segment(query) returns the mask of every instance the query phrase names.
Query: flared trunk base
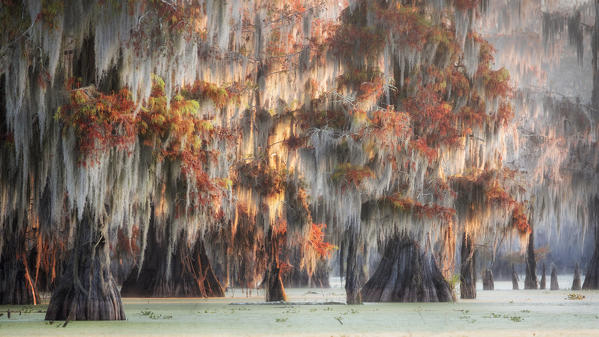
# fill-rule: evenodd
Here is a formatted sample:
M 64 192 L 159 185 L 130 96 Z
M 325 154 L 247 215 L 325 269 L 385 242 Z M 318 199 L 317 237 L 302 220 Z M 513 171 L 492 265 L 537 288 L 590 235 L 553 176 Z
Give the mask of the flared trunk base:
M 373 275 L 362 289 L 362 297 L 365 302 L 448 302 L 453 300 L 453 295 L 449 284 L 444 277 L 431 253 L 422 251 L 418 243 L 411 239 L 405 234 L 394 236 L 387 244 L 383 258 Z

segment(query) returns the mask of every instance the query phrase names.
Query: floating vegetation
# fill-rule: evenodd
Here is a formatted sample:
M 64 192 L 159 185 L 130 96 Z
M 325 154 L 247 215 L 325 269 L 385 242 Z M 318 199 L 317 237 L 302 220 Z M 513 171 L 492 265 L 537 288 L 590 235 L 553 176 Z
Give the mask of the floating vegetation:
M 152 311 L 148 310 L 142 310 L 140 313 L 140 315 L 145 316 L 149 318 L 154 320 L 165 319 L 171 319 L 174 317 L 171 315 L 167 315 L 157 314 Z
M 565 298 L 568 300 L 582 300 L 586 298 L 586 296 L 578 293 L 571 293 Z

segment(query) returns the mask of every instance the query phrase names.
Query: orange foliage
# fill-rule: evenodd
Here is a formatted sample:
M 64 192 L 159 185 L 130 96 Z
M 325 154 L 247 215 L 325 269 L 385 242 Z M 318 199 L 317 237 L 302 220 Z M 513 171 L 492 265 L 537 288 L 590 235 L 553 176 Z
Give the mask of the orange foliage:
M 410 142 L 410 146 L 415 150 L 417 151 L 423 155 L 427 158 L 429 162 L 431 162 L 437 158 L 438 153 L 436 149 L 429 146 L 424 138 L 420 138 Z
M 132 100 L 130 92 L 126 89 L 122 89 L 117 93 L 110 95 L 99 93 L 92 88 L 71 90 L 70 103 L 60 108 L 57 112 L 56 117 L 73 129 L 78 141 L 78 149 L 83 156 L 79 160 L 84 165 L 93 163 L 101 153 L 105 152 L 114 147 L 124 149 L 134 143 L 136 135 L 136 120 L 134 114 L 136 106 Z
M 476 8 L 480 3 L 480 0 L 455 0 L 454 5 L 455 3 L 456 8 L 460 10 L 464 10 Z
M 382 20 L 382 25 L 393 31 L 400 45 L 407 45 L 412 48 L 420 50 L 425 46 L 428 36 L 432 31 L 432 25 L 420 12 L 419 7 L 403 6 L 399 3 L 395 6 L 390 6 L 386 8 L 378 7 L 375 12 L 379 20 Z
M 364 179 L 370 178 L 374 178 L 374 174 L 369 168 L 365 167 L 361 167 L 355 166 L 350 163 L 345 163 L 337 166 L 331 177 L 333 181 L 338 182 L 344 183 L 348 185 L 359 186 Z
M 432 151 L 426 150 L 426 148 L 436 148 L 441 145 L 454 146 L 459 143 L 459 139 L 464 136 L 464 132 L 458 127 L 457 116 L 452 111 L 452 106 L 448 103 L 442 100 L 438 92 L 437 93 L 431 84 L 424 87 L 419 87 L 415 96 L 407 98 L 404 102 L 405 107 L 410 116 L 414 135 L 419 138 L 413 145 L 427 155 L 431 159 Z
M 239 164 L 236 169 L 237 174 L 235 182 L 244 186 L 249 187 L 257 191 L 263 195 L 271 195 L 280 193 L 284 190 L 286 179 L 286 170 L 280 170 L 278 171 L 269 167 L 265 161 L 256 160 L 254 161 L 244 162 Z
M 491 184 L 487 189 L 486 193 L 488 201 L 503 207 L 512 207 L 516 202 L 499 184 L 497 180 L 494 180 Z
M 217 108 L 222 108 L 230 103 L 234 103 L 238 104 L 240 97 L 239 98 L 240 93 L 243 89 L 237 84 L 227 87 L 220 87 L 216 84 L 203 81 L 195 81 L 192 85 L 182 88 L 182 95 L 188 99 L 211 100 Z
M 213 126 L 210 121 L 198 118 L 196 111 L 198 107 L 195 101 L 185 99 L 179 95 L 175 96 L 168 106 L 162 80 L 154 78 L 150 97 L 140 108 L 136 115 L 137 105 L 131 100 L 131 95 L 127 89 L 122 89 L 118 92 L 110 95 L 98 92 L 93 88 L 85 88 L 72 91 L 70 103 L 60 108 L 55 116 L 75 132 L 79 152 L 83 155 L 80 160 L 83 165 L 92 164 L 99 158 L 98 156 L 114 148 L 127 150 L 139 137 L 141 143 L 153 149 L 158 160 L 170 160 L 181 163 L 181 174 L 193 183 L 195 188 L 191 195 L 198 205 L 205 205 L 216 198 L 219 186 L 208 176 L 204 166 L 218 155 L 205 149 L 205 144 L 218 140 L 225 140 L 233 138 L 228 131 Z
M 388 197 L 387 198 L 395 207 L 400 209 L 405 212 L 411 212 L 419 217 L 434 218 L 440 219 L 446 222 L 450 222 L 455 215 L 456 211 L 452 208 L 444 207 L 437 204 L 427 205 L 429 204 L 422 204 L 411 199 L 405 198 L 398 194 L 395 194 Z
M 524 207 L 520 202 L 514 208 L 512 214 L 512 219 L 511 223 L 513 228 L 518 230 L 522 234 L 527 234 L 531 233 L 531 229 L 528 220 L 528 218 L 525 212 Z
M 326 228 L 326 224 L 312 224 L 310 228 L 309 237 L 308 241 L 311 246 L 315 251 L 319 257 L 324 258 L 329 257 L 332 251 L 337 248 L 336 246 L 324 241 L 324 235 L 325 237 L 324 231 Z
M 405 140 L 410 131 L 409 118 L 408 113 L 395 111 L 393 106 L 390 106 L 385 109 L 379 109 L 374 112 L 369 124 L 368 127 L 360 131 L 361 137 L 363 132 L 368 131 L 372 132 L 372 138 L 376 141 L 379 146 L 393 150 L 397 150 L 399 145 Z

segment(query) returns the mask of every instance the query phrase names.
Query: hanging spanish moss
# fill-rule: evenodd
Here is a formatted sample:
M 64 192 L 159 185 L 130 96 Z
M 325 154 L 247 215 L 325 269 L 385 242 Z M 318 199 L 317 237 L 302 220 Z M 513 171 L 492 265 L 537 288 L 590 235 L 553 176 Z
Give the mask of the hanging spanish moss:
M 552 266 L 550 288 L 557 291 L 558 272 L 575 275 L 572 289 L 599 289 L 599 149 L 596 125 L 599 107 L 599 2 L 588 0 L 292 0 L 140 0 L 136 1 L 74 0 L 3 0 L 0 10 L 0 296 L 0 304 L 39 304 L 49 298 L 46 320 L 125 320 L 126 307 L 120 297 L 205 298 L 260 294 L 265 302 L 293 301 L 295 287 L 344 287 L 343 303 L 384 302 L 454 302 L 457 298 L 473 300 L 496 292 L 477 293 L 478 278 L 484 290 L 500 289 L 499 281 L 518 289 L 518 270 L 525 270 L 524 290 L 538 289 L 537 268 L 542 263 L 541 289 L 546 288 L 545 264 Z

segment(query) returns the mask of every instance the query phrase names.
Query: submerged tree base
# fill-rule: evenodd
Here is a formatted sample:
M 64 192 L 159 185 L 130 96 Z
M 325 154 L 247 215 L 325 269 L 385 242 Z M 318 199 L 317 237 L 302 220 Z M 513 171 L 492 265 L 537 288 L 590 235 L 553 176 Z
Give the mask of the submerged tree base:
M 589 266 L 587 270 L 584 282 L 581 289 L 594 290 L 599 289 L 599 224 L 595 229 L 595 247 L 593 255 L 589 262 Z
M 60 279 L 56 288 L 53 293 L 45 316 L 45 320 L 124 320 L 125 316 L 119 292 L 110 270 L 110 260 L 108 252 L 107 231 L 106 224 L 96 223 L 89 209 L 85 210 L 81 223 L 77 225 L 77 236 L 74 249 L 70 255 L 70 262 L 65 272 Z
M 9 304 L 16 305 L 35 304 L 39 303 L 39 294 L 37 293 L 35 285 L 29 274 L 27 267 L 21 260 L 13 255 L 4 253 L 0 259 L 0 283 L 0 305 Z M 8 242 L 5 244 L 9 245 L 12 243 Z
M 483 290 L 494 290 L 494 279 L 493 274 L 491 269 L 486 269 L 483 275 Z
M 276 302 L 287 301 L 287 297 L 284 288 L 280 273 L 280 268 L 274 260 L 269 271 L 268 271 L 265 279 L 266 283 L 264 284 L 266 291 L 266 302 Z
M 476 299 L 476 272 L 475 267 L 476 263 L 474 245 L 470 234 L 464 233 L 462 238 L 461 255 L 460 278 L 460 295 L 462 299 Z
M 79 282 L 76 281 L 77 276 L 73 275 L 73 268 L 68 268 L 68 270 L 61 278 L 59 285 L 52 296 L 44 319 L 48 320 L 124 320 L 125 316 L 118 288 L 110 273 L 109 267 L 104 266 L 99 260 L 94 261 L 82 261 L 85 265 L 89 262 L 89 266 L 82 266 L 81 262 L 79 266 L 84 267 L 84 271 L 79 273 Z M 88 258 L 83 257 L 84 260 Z
M 450 286 L 441 273 L 432 254 L 428 251 L 424 252 L 418 243 L 404 233 L 395 236 L 388 242 L 382 259 L 374 274 L 362 289 L 362 299 L 367 302 L 448 302 L 454 299 Z
M 159 241 L 156 236 L 155 227 L 151 219 L 146 255 L 140 272 L 136 266 L 123 284 L 121 291 L 122 297 L 224 297 L 224 291 L 213 270 L 207 256 L 203 240 L 199 237 L 190 249 L 182 235 L 177 241 L 177 246 L 171 257 L 170 265 L 167 260 L 168 254 L 167 240 Z

